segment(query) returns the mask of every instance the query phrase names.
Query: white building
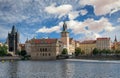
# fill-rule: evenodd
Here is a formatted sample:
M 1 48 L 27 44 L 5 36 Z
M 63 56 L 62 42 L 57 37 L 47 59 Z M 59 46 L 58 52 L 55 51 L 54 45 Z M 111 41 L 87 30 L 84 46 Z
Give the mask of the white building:
M 111 43 L 110 38 L 106 37 L 102 38 L 97 38 L 96 43 L 96 47 L 101 50 L 106 49 L 111 49 Z

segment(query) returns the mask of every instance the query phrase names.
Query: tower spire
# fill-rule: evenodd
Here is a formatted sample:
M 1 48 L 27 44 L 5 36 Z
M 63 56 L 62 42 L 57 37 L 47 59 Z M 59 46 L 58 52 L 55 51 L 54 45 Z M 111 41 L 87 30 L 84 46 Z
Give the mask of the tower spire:
M 11 33 L 15 33 L 16 32 L 15 27 L 14 25 L 13 25 Z
M 117 42 L 117 38 L 115 34 L 115 38 L 114 42 Z

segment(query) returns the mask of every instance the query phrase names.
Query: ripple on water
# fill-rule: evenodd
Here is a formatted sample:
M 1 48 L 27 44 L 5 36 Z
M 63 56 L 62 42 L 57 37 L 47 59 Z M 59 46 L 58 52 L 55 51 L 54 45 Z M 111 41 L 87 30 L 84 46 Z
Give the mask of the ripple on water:
M 119 78 L 120 70 L 120 64 L 115 62 L 116 63 L 112 62 L 111 63 L 105 62 L 95 62 L 91 61 L 93 62 L 87 61 L 76 60 L 72 59 L 74 60 L 66 60 L 50 61 L 23 61 L 13 62 L 12 63 L 10 62 L 1 63 L 0 61 L 0 78 Z

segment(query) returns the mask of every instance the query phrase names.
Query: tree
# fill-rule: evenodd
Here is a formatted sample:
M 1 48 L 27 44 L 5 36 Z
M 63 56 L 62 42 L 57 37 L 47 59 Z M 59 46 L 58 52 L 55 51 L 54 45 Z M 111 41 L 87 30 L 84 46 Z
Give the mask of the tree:
M 65 47 L 62 51 L 63 56 L 64 55 L 67 55 L 68 53 L 67 49 Z
M 98 55 L 99 54 L 99 50 L 96 48 L 94 48 L 93 51 L 93 55 Z
M 0 56 L 6 56 L 7 52 L 7 46 L 5 45 L 1 46 L 0 47 Z
M 80 48 L 76 48 L 75 51 L 75 56 L 79 56 L 77 55 L 82 54 L 81 49 Z
M 24 50 L 22 50 L 20 54 L 22 56 L 26 56 L 27 54 L 28 53 Z
M 118 55 L 120 54 L 120 50 L 115 50 L 115 54 Z

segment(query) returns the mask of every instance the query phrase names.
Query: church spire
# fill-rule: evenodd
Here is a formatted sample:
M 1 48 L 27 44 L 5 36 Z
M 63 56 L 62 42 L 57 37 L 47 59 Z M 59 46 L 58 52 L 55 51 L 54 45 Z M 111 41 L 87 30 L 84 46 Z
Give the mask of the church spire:
M 115 34 L 115 38 L 114 42 L 117 42 L 117 39 Z
M 67 25 L 64 21 L 63 26 L 63 31 L 67 31 Z

